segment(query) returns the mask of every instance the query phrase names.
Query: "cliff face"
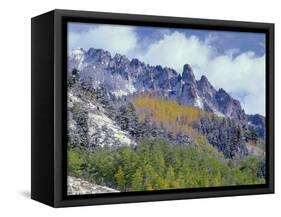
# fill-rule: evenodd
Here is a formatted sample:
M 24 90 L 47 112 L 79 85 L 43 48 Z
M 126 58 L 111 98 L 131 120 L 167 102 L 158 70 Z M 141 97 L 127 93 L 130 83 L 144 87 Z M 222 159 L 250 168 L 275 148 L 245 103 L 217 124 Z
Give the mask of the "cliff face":
M 259 137 L 265 139 L 265 117 L 261 115 L 257 114 L 253 115 L 247 115 L 247 119 L 249 124 L 253 126 L 253 127 L 257 132 Z
M 77 69 L 81 78 L 85 80 L 91 80 L 91 85 L 95 87 L 102 85 L 107 90 L 115 96 L 120 97 L 139 92 L 152 92 L 176 101 L 182 104 L 191 105 L 197 107 L 206 111 L 216 113 L 217 115 L 229 117 L 244 121 L 246 118 L 245 113 L 241 106 L 239 101 L 234 99 L 223 89 L 216 90 L 208 80 L 206 76 L 202 76 L 200 80 L 196 80 L 191 66 L 186 63 L 183 67 L 183 71 L 180 75 L 174 70 L 170 68 L 159 66 L 150 66 L 136 59 L 129 60 L 125 55 L 116 54 L 113 58 L 109 52 L 101 49 L 90 48 L 88 51 L 81 49 L 74 50 L 69 56 L 68 63 L 68 74 L 71 76 L 72 71 Z

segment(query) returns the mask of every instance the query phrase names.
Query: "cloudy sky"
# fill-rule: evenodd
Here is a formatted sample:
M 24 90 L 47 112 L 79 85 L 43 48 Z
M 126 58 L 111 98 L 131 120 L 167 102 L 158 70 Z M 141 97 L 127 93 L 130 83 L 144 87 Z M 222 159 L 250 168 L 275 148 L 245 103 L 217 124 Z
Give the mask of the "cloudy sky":
M 186 62 L 192 66 L 196 79 L 200 79 L 201 75 L 206 75 L 216 89 L 223 88 L 235 98 L 239 100 L 247 114 L 265 114 L 265 35 L 261 33 L 250 33 L 217 31 L 167 28 L 143 27 L 114 25 L 75 23 L 68 23 L 68 47 L 69 51 L 79 47 L 87 49 L 91 47 L 96 48 L 101 48 L 110 51 L 113 57 L 117 53 L 124 54 L 129 58 L 137 58 L 148 64 L 167 66 L 175 69 L 178 73 L 182 73 L 183 66 Z

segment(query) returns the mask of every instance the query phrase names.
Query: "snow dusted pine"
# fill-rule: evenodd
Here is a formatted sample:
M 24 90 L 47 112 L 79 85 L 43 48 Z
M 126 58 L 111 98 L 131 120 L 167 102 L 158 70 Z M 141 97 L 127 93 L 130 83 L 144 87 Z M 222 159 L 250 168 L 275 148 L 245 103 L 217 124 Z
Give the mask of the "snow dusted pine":
M 102 146 L 118 147 L 124 145 L 135 145 L 135 143 L 130 137 L 128 132 L 123 131 L 120 127 L 114 120 L 115 119 L 108 117 L 113 114 L 107 110 L 93 95 L 90 91 L 83 90 L 80 84 L 72 84 L 68 91 L 68 124 L 69 146 L 75 146 L 79 145 L 89 147 L 104 147 Z

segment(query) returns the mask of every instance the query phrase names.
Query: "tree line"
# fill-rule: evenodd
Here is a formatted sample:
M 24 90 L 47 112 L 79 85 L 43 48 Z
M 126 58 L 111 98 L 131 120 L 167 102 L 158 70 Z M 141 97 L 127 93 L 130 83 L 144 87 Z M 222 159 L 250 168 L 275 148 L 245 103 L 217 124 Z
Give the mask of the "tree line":
M 249 157 L 242 160 L 226 160 L 223 155 L 214 148 L 208 142 L 203 136 L 199 136 L 191 145 L 172 145 L 161 139 L 147 139 L 143 140 L 135 147 L 124 146 L 114 150 L 106 146 L 90 152 L 84 149 L 72 148 L 68 150 L 68 174 L 74 176 L 81 177 L 96 184 L 105 185 L 123 191 L 141 191 L 180 188 L 212 187 L 217 186 L 225 186 L 255 184 L 265 183 L 265 180 L 262 174 L 264 163 L 261 159 L 254 157 Z

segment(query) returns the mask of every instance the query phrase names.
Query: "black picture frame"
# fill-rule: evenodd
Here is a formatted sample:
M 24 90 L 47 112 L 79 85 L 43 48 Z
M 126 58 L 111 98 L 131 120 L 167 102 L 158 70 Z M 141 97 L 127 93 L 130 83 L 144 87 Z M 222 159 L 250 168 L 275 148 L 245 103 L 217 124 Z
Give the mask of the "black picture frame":
M 79 11 L 63 10 L 54 10 L 42 15 L 32 18 L 31 40 L 32 62 L 31 67 L 32 117 L 31 170 L 32 174 L 31 181 L 31 198 L 54 207 L 61 207 L 121 203 L 199 198 L 245 195 L 274 193 L 274 23 L 263 23 L 232 21 L 155 16 Z M 66 129 L 67 118 L 66 113 L 66 74 L 67 59 L 66 24 L 71 21 L 117 24 L 185 28 L 232 31 L 247 32 L 260 32 L 266 34 L 266 142 L 266 167 L 267 175 L 266 184 L 247 186 L 218 187 L 153 191 L 145 192 L 128 192 L 93 195 L 82 195 L 66 196 L 66 189 Z

